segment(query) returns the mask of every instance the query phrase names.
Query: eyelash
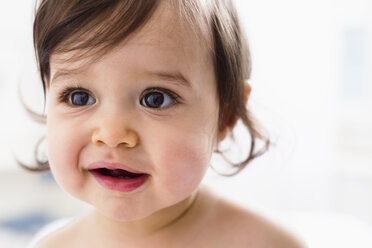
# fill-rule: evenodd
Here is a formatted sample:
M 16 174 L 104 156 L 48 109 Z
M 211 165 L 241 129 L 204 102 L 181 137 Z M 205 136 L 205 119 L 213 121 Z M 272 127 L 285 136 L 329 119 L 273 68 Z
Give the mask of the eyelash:
M 167 95 L 172 99 L 173 103 L 166 107 L 162 108 L 153 108 L 145 106 L 143 107 L 149 108 L 156 111 L 161 111 L 170 107 L 175 104 L 176 104 L 180 103 L 179 98 L 179 96 L 173 92 L 167 89 L 158 87 L 153 87 L 155 88 L 149 88 L 144 91 L 141 95 L 140 100 L 141 103 L 143 98 L 146 94 L 148 94 L 152 92 L 159 92 L 163 93 Z M 81 87 L 77 86 L 75 87 L 67 87 L 63 90 L 62 90 L 58 96 L 58 101 L 62 103 L 65 103 L 71 106 L 75 107 L 79 107 L 78 105 L 74 105 L 69 102 L 69 98 L 73 92 L 84 92 L 90 95 L 89 91 Z
M 164 88 L 155 87 L 153 88 L 149 88 L 144 91 L 141 95 L 140 99 L 140 103 L 141 103 L 144 96 L 150 93 L 155 92 L 159 92 L 163 93 L 167 95 L 172 99 L 173 103 L 165 107 L 161 108 L 153 108 L 145 106 L 144 107 L 148 108 L 155 111 L 161 111 L 169 108 L 173 105 L 180 103 L 179 98 L 179 96 L 173 92 L 169 90 Z M 141 105 L 143 106 L 142 103 Z
M 66 87 L 66 88 L 62 90 L 58 97 L 59 102 L 68 103 L 68 98 L 71 94 L 72 92 L 76 91 L 80 91 L 88 93 L 84 88 L 80 87 Z

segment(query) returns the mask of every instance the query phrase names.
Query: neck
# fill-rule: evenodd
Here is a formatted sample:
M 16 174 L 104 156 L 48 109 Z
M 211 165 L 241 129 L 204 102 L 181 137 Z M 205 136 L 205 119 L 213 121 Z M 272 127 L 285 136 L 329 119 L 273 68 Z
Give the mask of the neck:
M 191 211 L 197 200 L 198 191 L 195 191 L 191 196 L 180 202 L 174 205 L 161 210 L 143 219 L 139 220 L 126 222 L 114 220 L 106 217 L 97 211 L 93 211 L 91 214 L 91 220 L 95 223 L 91 223 L 96 227 L 100 227 L 100 235 L 108 235 L 108 237 L 123 239 L 127 239 L 129 237 L 143 238 L 156 236 L 156 234 L 165 233 L 171 229 L 177 229 L 178 223 L 183 221 Z

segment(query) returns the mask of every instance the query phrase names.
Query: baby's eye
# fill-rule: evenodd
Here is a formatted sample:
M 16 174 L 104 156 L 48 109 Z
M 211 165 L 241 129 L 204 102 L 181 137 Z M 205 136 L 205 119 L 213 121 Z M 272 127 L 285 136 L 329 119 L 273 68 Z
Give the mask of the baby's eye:
M 153 88 L 154 89 L 149 89 L 149 91 L 148 92 L 144 94 L 140 101 L 141 104 L 146 107 L 159 109 L 160 108 L 165 108 L 173 104 L 177 103 L 177 98 L 179 97 L 170 91 L 165 89 Z
M 81 106 L 90 105 L 96 103 L 96 101 L 89 93 L 82 89 L 78 88 L 79 89 L 73 88 L 68 88 L 61 94 L 60 99 L 61 102 L 68 102 L 70 105 L 75 106 Z
M 81 106 L 94 104 L 96 101 L 90 94 L 86 92 L 81 91 L 79 92 L 75 92 L 71 93 L 71 95 L 69 101 L 72 105 Z

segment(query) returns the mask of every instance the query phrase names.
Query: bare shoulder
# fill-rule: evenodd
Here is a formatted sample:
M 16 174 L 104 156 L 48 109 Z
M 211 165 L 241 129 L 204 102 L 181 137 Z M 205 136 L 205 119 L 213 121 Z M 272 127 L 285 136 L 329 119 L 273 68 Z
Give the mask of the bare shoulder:
M 214 230 L 214 235 L 218 235 L 220 244 L 224 243 L 230 245 L 227 247 L 241 247 L 274 248 L 304 248 L 305 246 L 292 234 L 265 218 L 251 211 L 223 199 L 218 199 L 215 204 L 213 218 L 212 217 L 209 224 Z
M 70 221 L 69 223 L 65 223 L 65 225 L 59 227 L 61 228 L 56 228 L 49 233 L 38 242 L 36 243 L 35 247 L 38 248 L 49 248 L 54 247 L 52 248 L 65 247 L 75 247 L 72 245 L 74 242 L 74 237 L 76 237 L 76 233 L 78 232 L 79 223 L 79 219 L 75 221 Z

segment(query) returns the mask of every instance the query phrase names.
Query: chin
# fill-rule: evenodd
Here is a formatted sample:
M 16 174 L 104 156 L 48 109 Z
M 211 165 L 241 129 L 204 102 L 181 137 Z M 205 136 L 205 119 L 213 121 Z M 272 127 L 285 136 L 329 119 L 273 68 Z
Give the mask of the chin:
M 104 209 L 97 208 L 96 206 L 96 210 L 106 217 L 112 220 L 122 222 L 131 222 L 141 220 L 152 215 L 153 214 L 159 210 L 157 209 L 143 209 L 126 207 L 122 205 L 118 206 L 116 206 L 109 208 L 108 209 L 106 205 Z

